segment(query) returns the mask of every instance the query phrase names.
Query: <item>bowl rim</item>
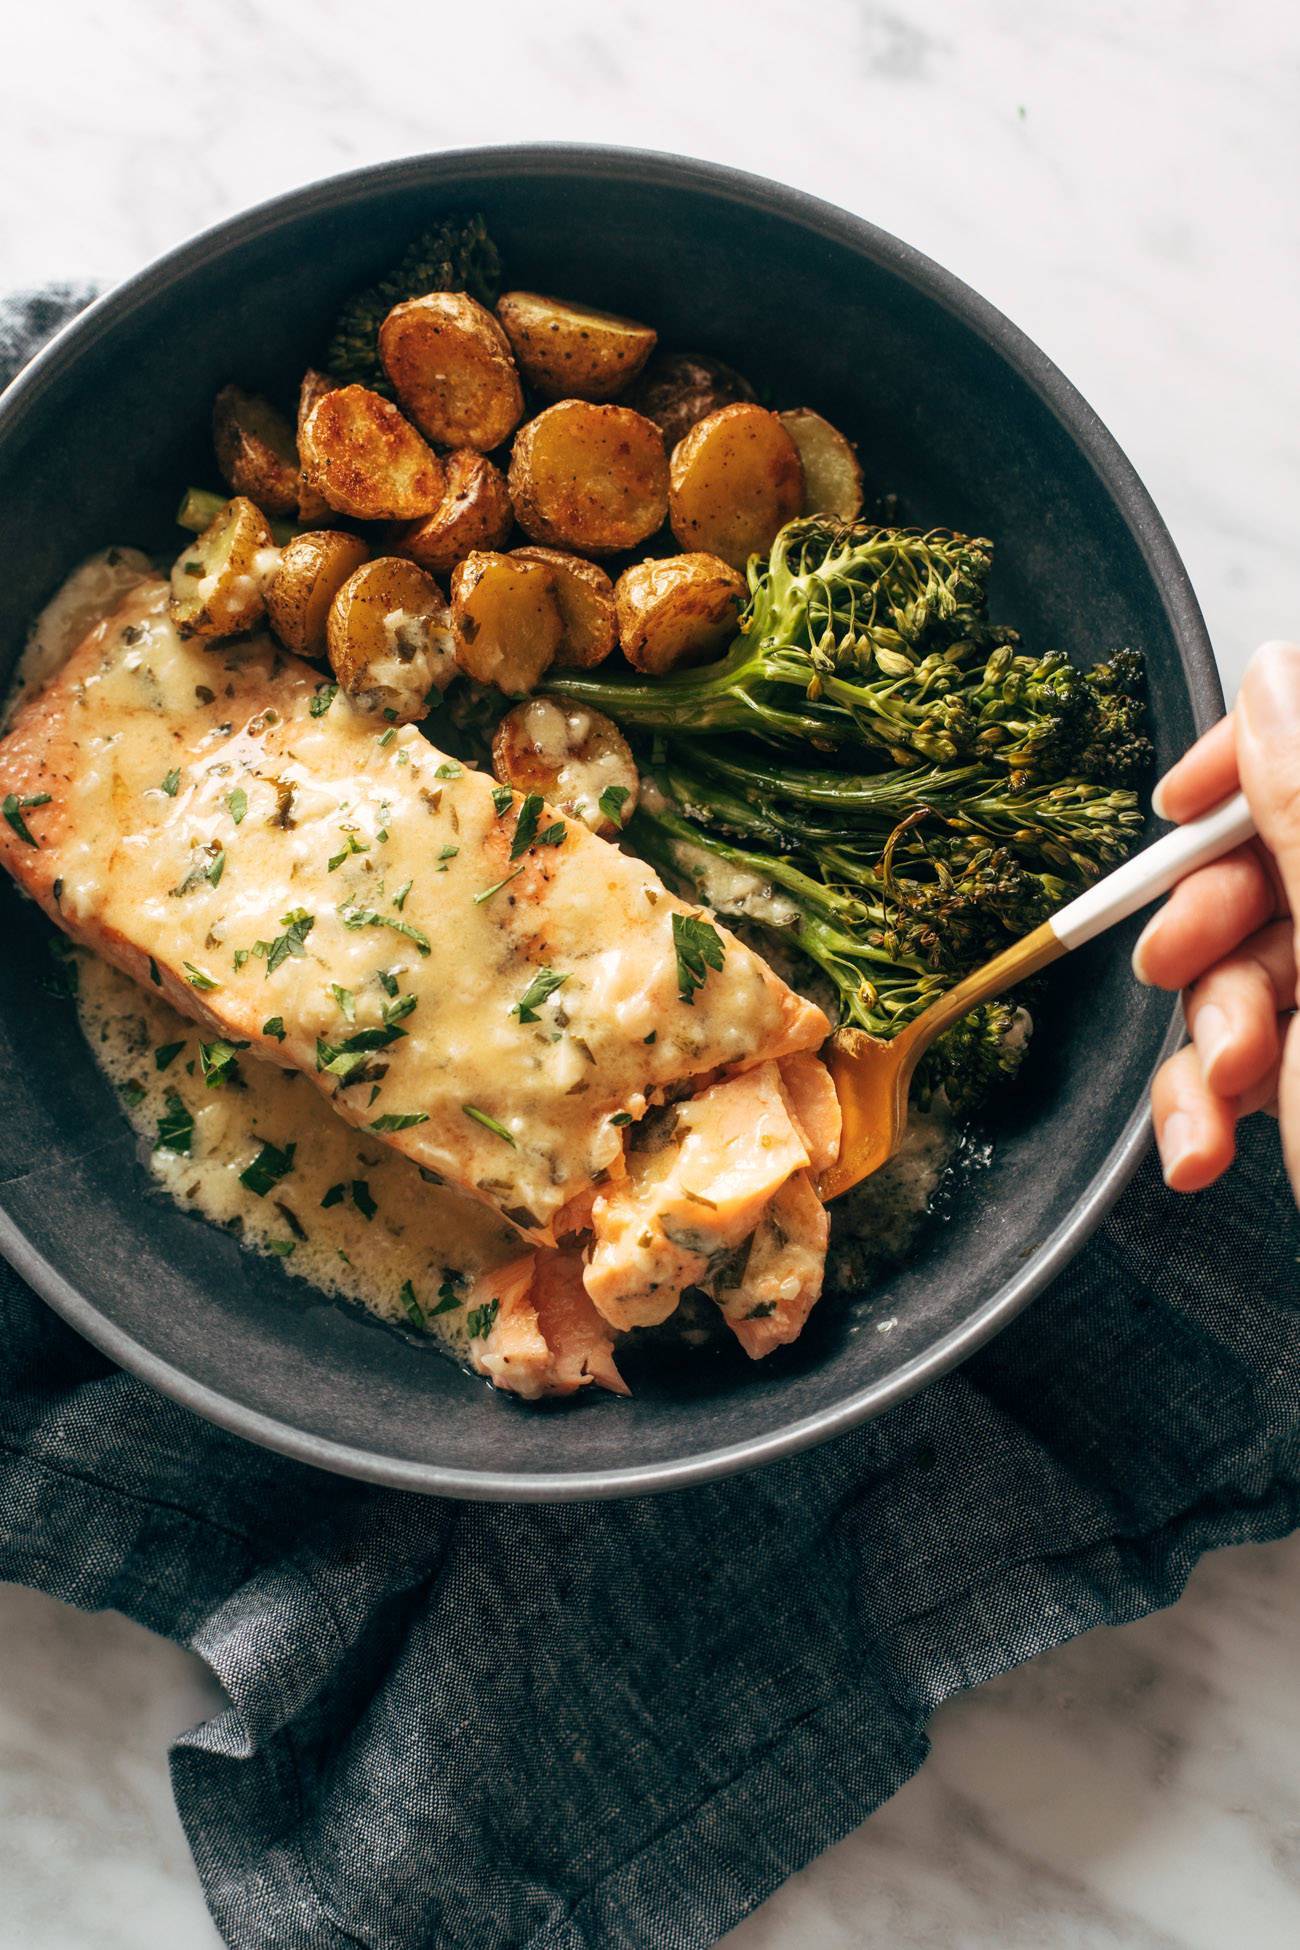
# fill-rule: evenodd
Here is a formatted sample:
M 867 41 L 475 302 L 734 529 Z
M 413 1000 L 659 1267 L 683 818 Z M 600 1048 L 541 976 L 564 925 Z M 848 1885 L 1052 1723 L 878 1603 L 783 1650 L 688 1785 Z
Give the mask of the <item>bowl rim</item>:
M 412 187 L 466 186 L 512 173 L 581 177 L 683 188 L 789 220 L 888 269 L 956 317 L 1006 362 L 1048 408 L 1099 476 L 1135 541 L 1158 592 L 1181 656 L 1194 721 L 1201 732 L 1224 711 L 1224 699 L 1203 617 L 1173 540 L 1134 467 L 1089 404 L 1046 354 L 999 310 L 960 279 L 893 234 L 819 197 L 751 173 L 662 151 L 588 144 L 536 142 L 443 150 L 362 166 L 274 196 L 200 232 L 106 292 L 57 332 L 0 396 L 0 442 L 14 436 L 48 389 L 90 348 L 168 289 L 233 246 L 254 240 L 285 223 Z M 853 1430 L 957 1366 L 1020 1313 L 1067 1264 L 1128 1184 L 1150 1141 L 1146 1093 L 1124 1123 L 1083 1198 L 1026 1263 L 947 1334 L 897 1370 L 812 1415 L 738 1442 L 628 1469 L 558 1470 L 543 1474 L 476 1470 L 407 1460 L 323 1437 L 238 1403 L 193 1378 L 106 1318 L 30 1240 L 6 1211 L 0 1209 L 0 1253 L 56 1312 L 111 1360 L 222 1429 L 300 1462 L 386 1487 L 472 1500 L 534 1503 L 609 1498 L 678 1490 L 788 1457 Z M 1161 1062 L 1183 1039 L 1176 1005 L 1156 1060 Z

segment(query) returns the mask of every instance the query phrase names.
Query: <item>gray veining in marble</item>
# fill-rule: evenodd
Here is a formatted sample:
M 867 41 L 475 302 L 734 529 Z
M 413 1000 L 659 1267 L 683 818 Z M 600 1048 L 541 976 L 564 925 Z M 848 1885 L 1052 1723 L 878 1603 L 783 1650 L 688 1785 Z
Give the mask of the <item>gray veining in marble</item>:
M 6 286 L 56 276 L 117 276 L 246 204 L 337 169 L 425 148 L 533 138 L 605 140 L 692 153 L 786 179 L 863 213 L 950 266 L 1016 319 L 1072 377 L 1121 440 L 1167 518 L 1204 605 L 1229 690 L 1258 639 L 1300 629 L 1300 426 L 1296 351 L 1300 290 L 1300 14 L 1290 0 L 929 0 L 925 7 L 852 0 L 554 0 L 546 8 L 498 0 L 485 52 L 481 12 L 405 0 L 231 0 L 216 9 L 161 0 L 69 1 L 14 12 L 0 80 L 0 279 Z M 927 1767 L 879 1815 L 789 1884 L 728 1940 L 738 1950 L 939 1950 L 1289 1950 L 1300 1938 L 1300 1539 L 1208 1560 L 1174 1610 L 1115 1633 L 1093 1634 L 941 1710 Z M 81 1618 L 36 1595 L 0 1588 L 0 1950 L 204 1950 L 215 1941 L 170 1804 L 166 1740 L 214 1706 L 200 1663 L 116 1618 Z

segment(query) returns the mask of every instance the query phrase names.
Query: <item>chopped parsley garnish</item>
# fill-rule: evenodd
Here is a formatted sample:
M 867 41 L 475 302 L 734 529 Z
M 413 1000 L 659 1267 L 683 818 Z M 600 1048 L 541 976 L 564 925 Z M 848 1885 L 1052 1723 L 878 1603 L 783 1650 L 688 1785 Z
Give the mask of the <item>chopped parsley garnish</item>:
M 221 878 L 225 863 L 224 849 L 212 843 L 199 850 L 200 855 L 178 885 L 170 891 L 173 897 L 181 897 L 206 883 L 216 888 Z
M 463 767 L 451 761 L 442 761 L 435 770 L 434 777 L 438 779 L 454 779 L 463 776 Z
M 599 810 L 617 826 L 622 825 L 622 809 L 630 795 L 630 788 L 612 784 L 603 789 L 599 796 L 598 802 Z
M 558 973 L 548 967 L 542 967 L 533 978 L 522 996 L 511 1012 L 517 1014 L 521 1025 L 539 1021 L 538 1008 L 569 979 L 568 973 Z
M 281 917 L 281 925 L 286 931 L 271 942 L 259 941 L 254 944 L 254 953 L 265 956 L 267 963 L 266 973 L 268 977 L 290 956 L 302 958 L 305 954 L 305 941 L 314 926 L 314 917 L 305 910 L 300 908 L 292 910 Z
M 161 782 L 161 790 L 166 796 L 174 798 L 177 794 L 179 787 L 181 775 L 179 769 L 172 769 L 165 776 Z
M 385 1025 L 392 1025 L 404 1019 L 417 1007 L 418 997 L 409 993 L 383 1005 L 382 1015 Z
M 390 898 L 393 906 L 400 912 L 404 909 L 405 902 L 414 883 L 409 878 L 401 887 L 394 892 Z
M 165 1111 L 160 1121 L 154 1149 L 167 1150 L 180 1155 L 190 1155 L 194 1126 L 193 1117 L 181 1098 L 175 1091 L 168 1091 L 165 1100 Z
M 452 1276 L 448 1275 L 438 1287 L 438 1303 L 431 1311 L 431 1317 L 436 1317 L 453 1310 L 463 1304 L 462 1297 L 456 1292 Z
M 124 1103 L 130 1108 L 135 1108 L 144 1100 L 146 1093 L 144 1086 L 134 1079 L 128 1079 L 119 1086 L 119 1093 Z
M 445 845 L 441 850 L 438 856 L 437 872 L 447 872 L 449 861 L 458 856 L 459 848 L 452 845 Z
M 623 1111 L 612 1114 L 609 1122 L 616 1127 L 624 1127 L 631 1124 L 633 1120 L 631 1113 Z
M 281 1148 L 267 1141 L 254 1159 L 240 1174 L 240 1182 L 257 1196 L 266 1196 L 293 1168 L 296 1145 L 293 1141 Z
M 369 851 L 368 846 L 357 841 L 354 833 L 348 830 L 345 847 L 327 861 L 327 870 L 333 872 L 352 855 L 364 854 Z
M 378 745 L 382 748 L 387 747 L 392 741 L 395 735 L 395 728 L 391 726 L 378 736 L 377 741 Z
M 523 866 L 516 868 L 499 881 L 477 893 L 473 896 L 474 904 L 483 904 L 499 892 L 523 871 Z
M 390 970 L 378 970 L 376 978 L 387 995 L 394 998 L 398 993 L 398 981 Z
M 330 984 L 330 992 L 346 1020 L 351 1023 L 355 1021 L 355 997 L 353 992 L 345 987 L 335 984 Z
M 513 1148 L 517 1148 L 516 1139 L 506 1127 L 488 1114 L 470 1104 L 463 1104 L 462 1108 L 465 1115 L 507 1143 Z
M 353 1203 L 367 1221 L 372 1221 L 379 1209 L 371 1193 L 368 1182 L 364 1180 L 353 1180 L 351 1186 L 351 1191 Z
M 562 821 L 557 821 L 539 834 L 536 841 L 536 846 L 557 846 L 562 843 L 566 835 L 567 828 Z
M 247 1041 L 233 1042 L 219 1039 L 209 1044 L 199 1043 L 200 1064 L 208 1088 L 215 1088 L 226 1082 L 236 1071 L 235 1059 L 238 1051 L 248 1047 Z
M 39 843 L 32 835 L 22 815 L 23 811 L 49 804 L 52 796 L 47 792 L 19 798 L 12 792 L 6 795 L 0 807 L 3 817 L 19 837 L 29 846 L 37 847 Z
M 416 1296 L 410 1279 L 403 1283 L 399 1293 L 399 1298 L 406 1313 L 414 1325 L 422 1328 L 425 1324 L 425 1317 Z
M 377 1132 L 393 1132 L 403 1130 L 427 1121 L 427 1113 L 420 1111 L 404 1113 L 385 1113 L 370 1123 L 368 1128 Z
M 429 939 L 422 931 L 410 924 L 379 913 L 375 910 L 350 904 L 339 907 L 338 913 L 345 927 L 355 931 L 370 926 L 383 926 L 401 934 L 413 941 L 422 956 L 427 956 L 431 951 Z
M 467 1318 L 467 1330 L 470 1338 L 487 1338 L 499 1313 L 500 1301 L 495 1297 L 489 1301 L 471 1310 Z
M 276 1015 L 267 1019 L 262 1026 L 261 1032 L 264 1036 L 273 1037 L 280 1042 L 284 1042 L 286 1033 L 282 1016 Z
M 326 682 L 316 686 L 314 694 L 309 704 L 310 715 L 315 718 L 321 717 L 330 709 L 339 689 L 337 682 Z
M 226 804 L 234 823 L 237 827 L 243 820 L 246 814 L 248 801 L 246 791 L 241 787 L 236 787 L 228 794 Z
M 503 815 L 510 807 L 513 802 L 513 789 L 507 785 L 498 785 L 492 789 L 492 799 L 498 816 Z
M 347 1194 L 347 1186 L 343 1183 L 337 1183 L 327 1189 L 320 1201 L 320 1209 L 328 1209 L 343 1202 Z
M 155 959 L 151 956 L 149 959 L 149 966 L 150 978 L 153 985 L 162 987 L 162 979 Z
M 284 1219 L 294 1237 L 299 1240 L 306 1240 L 308 1235 L 306 1230 L 291 1207 L 283 1201 L 277 1200 L 273 1202 L 276 1209 Z
M 204 991 L 214 991 L 221 986 L 219 982 L 203 971 L 188 961 L 183 961 L 182 965 L 185 972 L 187 981 L 197 990 Z
M 383 1026 L 361 1030 L 337 1044 L 331 1044 L 320 1038 L 316 1039 L 316 1071 L 334 1075 L 345 1081 L 364 1066 L 369 1055 L 404 1037 L 406 1033 L 390 1018 Z
M 275 1256 L 286 1258 L 292 1254 L 295 1249 L 295 1240 L 267 1240 L 267 1251 Z
M 694 995 L 706 982 L 709 970 L 722 971 L 726 953 L 721 938 L 712 924 L 695 916 L 674 912 L 671 918 L 672 936 L 676 957 L 679 998 L 685 1003 L 693 1006 Z
M 770 1317 L 776 1312 L 776 1301 L 765 1301 L 756 1304 L 744 1314 L 743 1319 L 752 1320 Z
M 233 966 L 236 972 L 240 971 L 250 958 L 250 950 L 243 948 L 236 948 L 233 953 Z
M 158 1046 L 154 1052 L 155 1069 L 159 1072 L 165 1071 L 186 1046 L 182 1040 Z
M 536 840 L 541 813 L 545 802 L 540 794 L 530 793 L 524 799 L 519 810 L 509 856 L 510 860 L 517 860 Z

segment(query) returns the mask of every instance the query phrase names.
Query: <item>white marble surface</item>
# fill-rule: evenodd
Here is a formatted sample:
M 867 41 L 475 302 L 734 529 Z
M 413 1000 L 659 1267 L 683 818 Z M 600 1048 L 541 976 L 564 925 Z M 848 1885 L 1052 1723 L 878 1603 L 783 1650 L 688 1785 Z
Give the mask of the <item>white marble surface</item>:
M 8 19 L 0 91 L 0 283 L 125 273 L 193 231 L 277 190 L 358 163 L 432 147 L 521 139 L 608 140 L 693 153 L 774 175 L 859 210 L 951 266 L 1022 324 L 1082 388 L 1132 457 L 1166 516 L 1202 599 L 1230 690 L 1256 640 L 1300 629 L 1300 418 L 1295 351 L 1300 304 L 1300 21 L 1292 0 L 929 0 L 925 7 L 846 0 L 605 0 L 499 1 L 490 16 L 407 0 L 230 0 L 220 8 L 142 0 L 107 7 L 63 0 Z M 887 1941 L 902 1950 L 1101 1950 L 1101 1946 L 1278 1950 L 1300 1939 L 1300 1539 L 1208 1561 L 1173 1611 L 1115 1633 L 1094 1634 L 942 1710 L 928 1766 L 880 1815 L 802 1874 L 734 1935 L 736 1950 L 835 1950 Z M 84 1619 L 28 1592 L 0 1591 L 0 1950 L 199 1950 L 215 1941 L 170 1807 L 165 1741 L 211 1707 L 199 1663 L 115 1618 Z

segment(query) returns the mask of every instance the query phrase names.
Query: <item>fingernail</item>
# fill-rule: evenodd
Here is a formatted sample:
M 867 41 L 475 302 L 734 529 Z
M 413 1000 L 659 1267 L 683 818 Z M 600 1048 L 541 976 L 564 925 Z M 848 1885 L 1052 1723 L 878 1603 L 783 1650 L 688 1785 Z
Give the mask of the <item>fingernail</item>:
M 1191 1116 L 1183 1111 L 1175 1111 L 1166 1119 L 1159 1137 L 1159 1149 L 1164 1180 L 1174 1190 L 1174 1178 L 1181 1164 L 1196 1153 L 1196 1126 Z
M 1260 738 L 1278 738 L 1294 733 L 1300 726 L 1300 644 L 1271 640 L 1256 651 L 1247 669 L 1238 702 L 1245 715 L 1250 731 Z
M 1165 780 L 1163 776 L 1156 784 L 1151 795 L 1151 803 L 1152 809 L 1158 818 L 1165 820 L 1169 818 L 1165 805 Z
M 1135 977 L 1142 984 L 1151 986 L 1150 976 L 1145 972 L 1144 961 L 1146 948 L 1158 925 L 1160 917 L 1156 916 L 1145 926 L 1133 948 L 1131 959 L 1132 970 Z
M 1232 1041 L 1232 1027 L 1227 1015 L 1219 1005 L 1206 1002 L 1195 1014 L 1193 1041 L 1207 1082 L 1213 1084 L 1213 1070 L 1218 1059 L 1225 1053 Z

